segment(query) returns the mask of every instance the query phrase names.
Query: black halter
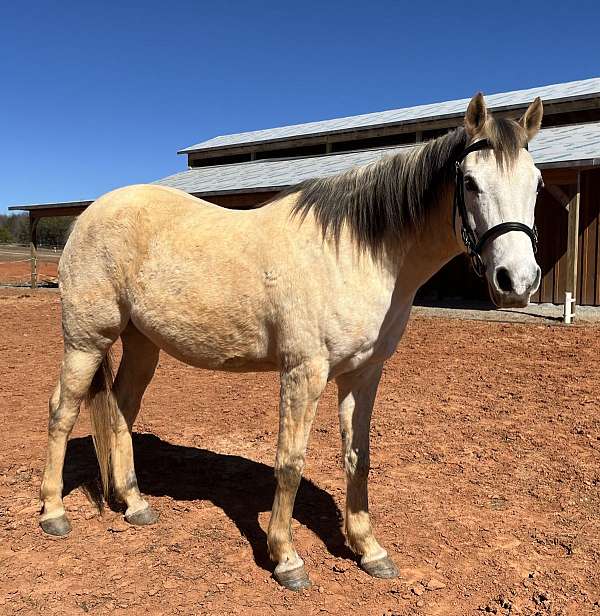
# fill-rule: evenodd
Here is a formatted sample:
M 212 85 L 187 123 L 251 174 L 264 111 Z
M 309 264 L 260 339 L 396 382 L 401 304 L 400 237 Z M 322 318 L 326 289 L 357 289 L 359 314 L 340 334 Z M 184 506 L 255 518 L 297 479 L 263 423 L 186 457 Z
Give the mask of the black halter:
M 487 241 L 498 237 L 508 232 L 519 231 L 526 233 L 531 238 L 534 254 L 537 250 L 538 235 L 536 226 L 531 227 L 519 222 L 504 222 L 494 226 L 487 230 L 479 238 L 469 224 L 464 196 L 464 180 L 461 163 L 468 154 L 473 152 L 492 148 L 490 143 L 486 138 L 475 142 L 466 148 L 456 160 L 456 172 L 453 217 L 453 226 L 456 230 L 456 215 L 459 214 L 461 221 L 461 236 L 476 273 L 479 277 L 483 276 L 485 269 L 481 255 L 482 250 Z

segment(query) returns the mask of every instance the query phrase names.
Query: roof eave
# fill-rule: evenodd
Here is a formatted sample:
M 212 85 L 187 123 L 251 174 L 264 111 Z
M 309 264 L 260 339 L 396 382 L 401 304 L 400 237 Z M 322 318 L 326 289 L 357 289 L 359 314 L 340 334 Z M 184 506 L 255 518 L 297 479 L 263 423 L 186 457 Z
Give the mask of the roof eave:
M 7 209 L 10 211 L 25 211 L 49 209 L 60 207 L 70 208 L 85 207 L 89 206 L 94 200 L 69 201 L 52 203 L 34 204 L 29 204 L 9 206 Z
M 600 158 L 587 158 L 589 159 L 584 159 L 561 161 L 557 161 L 545 163 L 536 163 L 536 167 L 540 169 L 571 168 L 576 168 L 581 171 L 584 168 L 590 168 L 600 166 Z

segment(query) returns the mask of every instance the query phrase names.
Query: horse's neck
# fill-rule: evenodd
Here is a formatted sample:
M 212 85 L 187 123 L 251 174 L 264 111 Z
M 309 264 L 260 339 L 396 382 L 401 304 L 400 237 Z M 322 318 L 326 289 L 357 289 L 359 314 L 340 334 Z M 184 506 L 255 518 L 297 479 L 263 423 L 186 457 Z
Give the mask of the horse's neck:
M 412 239 L 407 250 L 398 258 L 397 287 L 403 291 L 402 295 L 414 295 L 419 288 L 447 263 L 460 253 L 460 248 L 455 236 L 452 221 L 452 192 L 449 187 L 442 191 L 438 204 L 432 208 L 425 223 Z

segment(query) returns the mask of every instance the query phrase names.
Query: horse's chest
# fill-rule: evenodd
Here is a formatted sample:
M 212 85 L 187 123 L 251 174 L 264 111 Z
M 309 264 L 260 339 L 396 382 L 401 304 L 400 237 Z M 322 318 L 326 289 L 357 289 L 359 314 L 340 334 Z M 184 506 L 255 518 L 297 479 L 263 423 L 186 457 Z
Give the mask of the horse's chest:
M 372 314 L 370 319 L 364 319 L 351 335 L 347 330 L 346 335 L 330 347 L 332 352 L 331 363 L 334 375 L 352 371 L 369 364 L 383 362 L 393 354 L 404 331 L 410 312 L 410 303 L 405 305 L 397 307 L 389 306 L 387 310 Z

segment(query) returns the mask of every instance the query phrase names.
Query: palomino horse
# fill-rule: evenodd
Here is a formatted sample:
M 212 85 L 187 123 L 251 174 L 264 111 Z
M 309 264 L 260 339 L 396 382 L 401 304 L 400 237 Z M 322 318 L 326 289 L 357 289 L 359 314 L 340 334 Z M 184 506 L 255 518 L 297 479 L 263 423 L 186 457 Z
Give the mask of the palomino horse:
M 469 103 L 464 127 L 413 149 L 334 177 L 307 181 L 257 210 L 232 212 L 170 188 L 146 185 L 123 188 L 100 198 L 78 218 L 60 261 L 64 354 L 59 383 L 50 399 L 48 458 L 41 487 L 41 526 L 48 534 L 65 535 L 71 528 L 62 503 L 62 475 L 66 443 L 84 398 L 90 402 L 95 441 L 105 492 L 111 481 L 115 496 L 126 505 L 125 519 L 134 524 L 152 524 L 158 517 L 139 492 L 135 474 L 131 433 L 143 394 L 155 371 L 160 348 L 181 361 L 198 367 L 230 371 L 274 370 L 280 373 L 280 419 L 275 471 L 277 485 L 268 532 L 268 551 L 276 564 L 274 576 L 285 587 L 298 590 L 310 584 L 302 562 L 294 547 L 290 524 L 311 427 L 319 399 L 328 381 L 335 378 L 339 389 L 339 413 L 347 489 L 345 528 L 347 540 L 366 572 L 377 577 L 395 577 L 397 568 L 374 536 L 368 512 L 369 424 L 383 363 L 394 351 L 404 331 L 417 289 L 447 262 L 466 249 L 486 278 L 494 301 L 501 306 L 525 306 L 539 283 L 540 271 L 534 257 L 534 207 L 541 178 L 526 147 L 541 125 L 542 103 L 537 98 L 519 121 L 491 116 L 480 93 Z M 108 365 L 107 352 L 120 335 L 124 353 L 114 382 Z

